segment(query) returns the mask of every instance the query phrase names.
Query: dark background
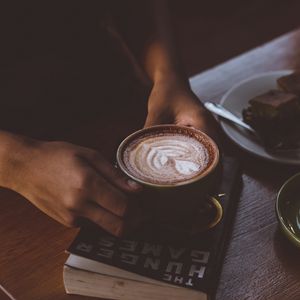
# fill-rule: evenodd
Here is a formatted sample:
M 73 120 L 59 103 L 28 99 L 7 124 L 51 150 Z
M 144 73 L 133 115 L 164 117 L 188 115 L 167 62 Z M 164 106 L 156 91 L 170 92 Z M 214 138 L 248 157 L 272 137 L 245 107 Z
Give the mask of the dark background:
M 282 34 L 297 28 L 300 24 L 300 1 L 296 0 L 212 0 L 208 1 L 200 0 L 178 0 L 174 1 L 170 1 L 178 38 L 178 43 L 188 75 L 192 75 L 202 71 L 244 52 L 252 48 L 260 45 Z
M 46 135 L 48 125 L 51 130 L 62 132 L 62 126 L 73 127 L 74 123 L 84 123 L 92 117 L 107 118 L 116 113 L 116 106 L 120 110 L 121 101 L 129 105 L 123 98 L 126 93 L 127 99 L 139 99 L 130 106 L 135 110 L 141 98 L 145 98 L 144 107 L 147 98 L 133 87 L 138 86 L 133 78 L 128 75 L 131 67 L 124 63 L 116 48 L 105 47 L 109 44 L 106 36 L 99 34 L 99 22 L 107 4 L 122 11 L 122 5 L 133 2 L 116 0 L 106 1 L 99 0 L 46 1 L 29 0 L 0 2 L 0 101 L 1 105 L 0 116 L 0 128 L 27 134 L 35 129 L 40 132 L 34 136 Z M 171 11 L 178 47 L 187 74 L 191 76 L 214 66 L 268 41 L 299 26 L 300 0 L 185 0 L 170 0 Z M 140 10 L 136 7 L 130 11 L 131 15 L 128 23 L 137 16 Z M 138 2 L 142 7 L 145 2 Z M 127 90 L 133 90 L 130 95 Z

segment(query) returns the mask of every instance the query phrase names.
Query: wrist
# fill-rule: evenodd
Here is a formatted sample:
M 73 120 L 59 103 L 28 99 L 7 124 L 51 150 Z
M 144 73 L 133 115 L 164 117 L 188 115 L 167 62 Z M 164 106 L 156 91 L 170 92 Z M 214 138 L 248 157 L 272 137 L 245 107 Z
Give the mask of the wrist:
M 181 73 L 169 70 L 170 71 L 157 71 L 153 79 L 153 83 L 154 87 L 166 87 L 180 89 L 190 89 L 190 87 L 188 79 L 183 75 Z
M 24 179 L 24 171 L 27 167 L 30 161 L 33 156 L 33 150 L 38 142 L 29 138 L 17 135 L 2 131 L 0 131 L 0 186 L 2 187 L 11 189 L 20 192 L 19 189 L 20 184 Z

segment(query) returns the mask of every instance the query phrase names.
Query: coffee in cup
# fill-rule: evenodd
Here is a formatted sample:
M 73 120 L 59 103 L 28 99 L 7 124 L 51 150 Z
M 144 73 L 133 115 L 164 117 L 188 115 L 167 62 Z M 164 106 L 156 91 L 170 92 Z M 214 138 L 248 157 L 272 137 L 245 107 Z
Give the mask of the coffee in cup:
M 134 180 L 140 183 L 145 187 L 146 195 L 144 196 L 147 206 L 153 210 L 156 218 L 164 220 L 177 219 L 191 212 L 196 203 L 206 196 L 210 192 L 214 182 L 216 170 L 219 160 L 219 151 L 214 141 L 204 133 L 198 130 L 193 128 L 174 125 L 159 125 L 140 130 L 127 137 L 120 145 L 117 152 L 117 162 L 122 171 Z

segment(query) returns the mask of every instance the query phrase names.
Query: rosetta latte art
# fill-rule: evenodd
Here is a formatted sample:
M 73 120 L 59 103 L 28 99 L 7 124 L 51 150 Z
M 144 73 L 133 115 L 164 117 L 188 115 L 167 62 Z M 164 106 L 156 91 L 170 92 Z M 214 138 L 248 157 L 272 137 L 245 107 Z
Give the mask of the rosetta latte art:
M 206 167 L 209 162 L 209 154 L 205 146 L 197 140 L 188 136 L 177 134 L 165 134 L 161 136 L 144 137 L 127 147 L 124 154 L 126 165 L 129 170 L 135 177 L 148 182 L 163 184 L 169 184 L 176 183 L 190 179 L 202 172 Z

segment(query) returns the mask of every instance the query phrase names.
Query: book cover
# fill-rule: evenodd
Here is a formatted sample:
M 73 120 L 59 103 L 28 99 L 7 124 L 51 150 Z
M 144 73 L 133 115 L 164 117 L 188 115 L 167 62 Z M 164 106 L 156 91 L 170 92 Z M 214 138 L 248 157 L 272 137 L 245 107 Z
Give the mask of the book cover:
M 215 292 L 223 259 L 226 249 L 225 245 L 229 235 L 235 211 L 241 184 L 241 174 L 238 162 L 235 159 L 226 157 L 223 160 L 222 180 L 215 194 L 220 195 L 219 199 L 223 212 L 220 222 L 212 228 L 203 232 L 197 233 L 181 241 L 165 241 L 159 234 L 158 228 L 150 227 L 151 235 L 147 234 L 143 235 L 144 231 L 133 237 L 119 238 L 113 236 L 95 226 L 89 226 L 82 228 L 68 250 L 71 254 L 92 260 L 112 267 L 116 270 L 120 270 L 120 277 L 124 276 L 123 270 L 168 284 L 179 287 L 183 287 L 211 294 Z

